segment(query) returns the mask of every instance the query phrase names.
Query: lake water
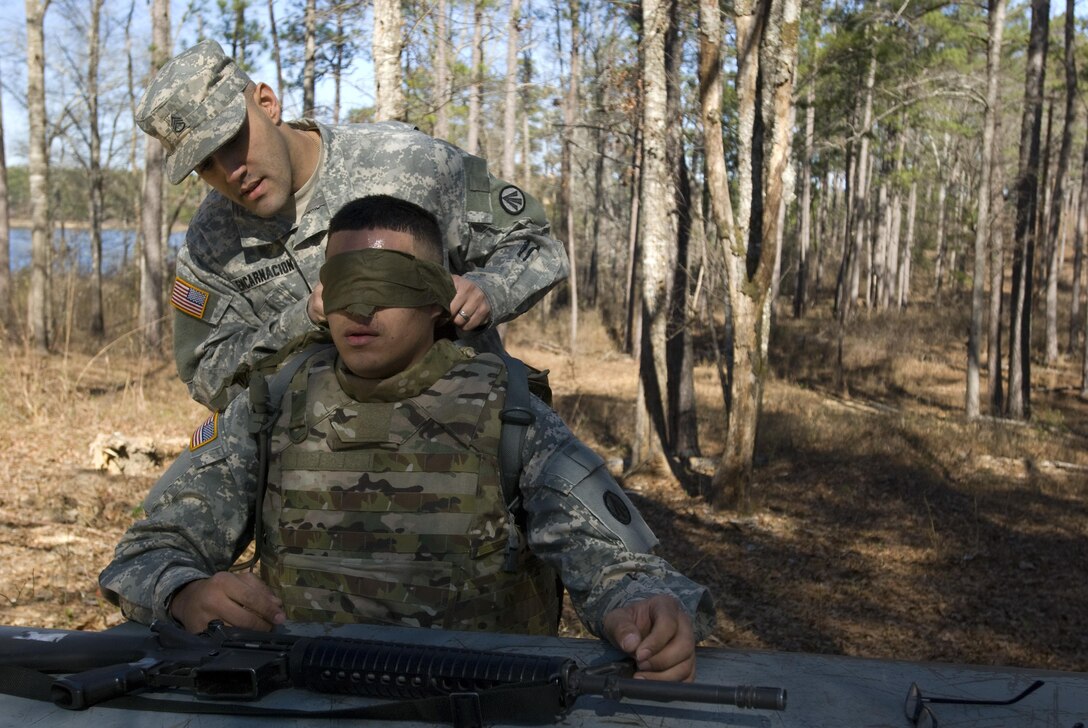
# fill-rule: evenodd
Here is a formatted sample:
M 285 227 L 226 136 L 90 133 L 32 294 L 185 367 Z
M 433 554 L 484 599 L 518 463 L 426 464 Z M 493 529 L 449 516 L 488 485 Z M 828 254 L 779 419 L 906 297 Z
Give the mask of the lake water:
M 126 261 L 131 265 L 134 255 L 136 235 L 135 230 L 121 230 L 112 229 L 103 231 L 103 272 L 108 274 L 118 271 Z M 74 260 L 80 272 L 90 273 L 91 267 L 90 230 L 66 228 L 62 231 L 58 227 L 54 233 L 54 250 L 59 257 L 66 246 L 70 260 Z M 26 267 L 30 264 L 31 235 L 29 228 L 11 227 L 10 250 L 11 270 L 16 271 Z M 170 236 L 166 258 L 172 261 L 184 240 L 185 232 L 175 232 Z

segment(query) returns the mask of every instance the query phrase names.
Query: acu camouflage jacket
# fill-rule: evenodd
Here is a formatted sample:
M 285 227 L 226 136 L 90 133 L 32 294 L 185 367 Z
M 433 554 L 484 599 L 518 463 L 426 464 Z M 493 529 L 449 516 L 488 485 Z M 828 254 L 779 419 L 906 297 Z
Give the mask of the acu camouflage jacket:
M 224 412 L 214 414 L 194 433 L 190 447 L 163 476 L 145 500 L 146 518 L 132 525 L 116 549 L 114 561 L 99 576 L 104 595 L 120 605 L 127 617 L 141 622 L 169 618 L 169 600 L 182 585 L 230 568 L 252 539 L 256 494 L 256 443 L 250 433 L 251 413 L 247 396 L 236 398 Z M 714 610 L 708 590 L 683 576 L 661 558 L 648 553 L 633 553 L 579 498 L 573 483 L 548 471 L 548 461 L 577 441 L 555 412 L 533 396 L 531 407 L 536 417 L 524 442 L 519 488 L 527 516 L 527 542 L 532 554 L 559 574 L 583 623 L 595 634 L 602 635 L 604 615 L 613 609 L 660 593 L 673 594 L 692 618 L 698 640 L 712 630 Z M 441 341 L 418 365 L 378 386 L 387 388 L 367 398 L 398 402 L 422 394 L 441 378 L 450 383 L 458 380 L 459 364 L 435 367 L 435 360 L 449 359 L 441 350 L 454 345 Z M 308 380 L 338 365 L 332 353 L 315 355 L 301 371 Z M 319 403 L 307 401 L 299 405 L 309 421 L 325 410 Z M 273 433 L 273 442 L 286 446 L 285 437 Z
M 328 221 L 346 202 L 370 194 L 390 194 L 437 212 L 446 243 L 449 269 L 481 287 L 492 310 L 491 327 L 522 314 L 569 272 L 564 245 L 551 237 L 542 205 L 516 187 L 488 174 L 486 161 L 398 122 L 336 126 L 293 121 L 295 128 L 320 130 L 324 160 L 309 204 L 297 227 L 292 219 L 258 217 L 211 190 L 190 223 L 184 244 L 178 255 L 171 303 L 175 309 L 174 350 L 178 372 L 194 399 L 214 408 L 223 408 L 241 388 L 230 385 L 237 371 L 244 375 L 252 364 L 296 338 L 317 328 L 307 316 L 308 296 L 319 281 Z M 482 337 L 485 349 L 496 345 L 491 328 Z

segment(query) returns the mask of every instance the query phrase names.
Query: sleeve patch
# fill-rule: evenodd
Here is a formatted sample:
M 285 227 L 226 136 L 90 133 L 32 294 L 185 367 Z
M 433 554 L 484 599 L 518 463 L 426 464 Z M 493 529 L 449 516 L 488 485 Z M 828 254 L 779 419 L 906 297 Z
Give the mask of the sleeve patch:
M 189 450 L 194 451 L 215 440 L 219 434 L 218 427 L 218 419 L 219 413 L 217 412 L 209 416 L 209 418 L 196 429 L 193 434 L 190 441 Z
M 511 215 L 518 215 L 526 208 L 526 200 L 524 195 L 520 189 L 512 185 L 508 185 L 502 189 L 499 196 L 501 205 L 504 211 Z
M 209 292 L 193 285 L 176 276 L 170 300 L 171 305 L 178 310 L 195 318 L 203 320 L 207 309 L 210 296 Z

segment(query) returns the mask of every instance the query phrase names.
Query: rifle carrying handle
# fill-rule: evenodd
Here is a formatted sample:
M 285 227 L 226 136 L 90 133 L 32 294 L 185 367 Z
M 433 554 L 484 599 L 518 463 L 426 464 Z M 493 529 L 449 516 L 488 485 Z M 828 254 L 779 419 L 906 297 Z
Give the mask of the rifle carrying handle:
M 71 710 L 83 710 L 104 701 L 125 695 L 147 685 L 146 665 L 141 663 L 125 663 L 125 664 L 102 667 L 56 679 L 51 688 L 51 697 L 55 705 Z

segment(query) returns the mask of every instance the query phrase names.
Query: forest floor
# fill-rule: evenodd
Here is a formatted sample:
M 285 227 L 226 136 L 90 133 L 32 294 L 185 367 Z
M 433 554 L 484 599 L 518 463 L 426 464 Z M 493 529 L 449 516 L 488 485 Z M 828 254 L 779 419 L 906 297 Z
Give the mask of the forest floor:
M 837 343 L 825 311 L 800 321 L 779 317 L 772 341 L 773 374 L 766 388 L 753 487 L 754 509 L 744 514 L 713 509 L 697 492 L 706 474 L 681 484 L 661 462 L 628 468 L 621 479 L 661 540 L 660 553 L 715 593 L 719 620 L 709 645 L 875 657 L 1088 671 L 1088 426 L 1088 403 L 1079 400 L 1079 359 L 1068 357 L 1053 368 L 1034 362 L 1031 423 L 964 419 L 965 319 L 921 305 L 902 313 L 860 314 L 843 339 L 843 385 L 836 372 Z M 119 612 L 96 594 L 96 578 L 150 486 L 205 416 L 163 360 L 138 357 L 120 341 L 99 355 L 40 356 L 7 347 L 0 356 L 0 485 L 0 623 L 99 630 L 122 621 Z M 629 457 L 637 385 L 635 360 L 619 352 L 592 315 L 582 317 L 577 356 L 566 354 L 565 311 L 546 326 L 534 311 L 506 332 L 511 350 L 537 367 L 550 369 L 556 407 L 578 435 L 612 461 Z M 113 475 L 94 469 L 91 452 L 96 436 L 117 432 L 132 442 L 147 437 L 160 458 L 146 474 Z M 695 369 L 701 452 L 713 460 L 723 445 L 723 398 L 715 365 L 706 362 Z M 568 613 L 563 632 L 582 634 Z

